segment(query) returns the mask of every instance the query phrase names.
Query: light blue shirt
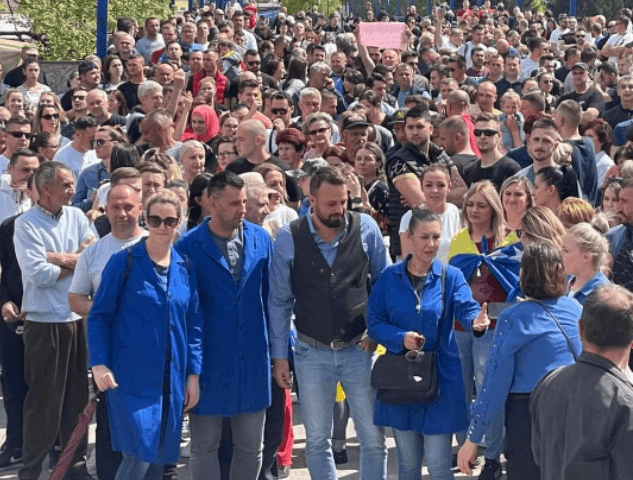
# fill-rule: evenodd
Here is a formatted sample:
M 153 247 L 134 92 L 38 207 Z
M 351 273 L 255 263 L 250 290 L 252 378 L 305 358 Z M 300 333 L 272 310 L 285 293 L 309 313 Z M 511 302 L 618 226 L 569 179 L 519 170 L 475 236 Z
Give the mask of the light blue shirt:
M 270 322 L 271 358 L 288 358 L 288 340 L 291 318 L 293 313 L 295 296 L 291 274 L 293 266 L 294 254 L 293 236 L 288 224 L 277 232 L 269 281 L 270 286 L 268 306 Z M 369 279 L 370 287 L 374 285 L 384 268 L 391 264 L 379 227 L 369 215 L 361 214 L 360 230 L 363 249 L 369 261 Z M 318 247 L 326 262 L 331 268 L 336 257 L 338 247 L 347 230 L 347 223 L 331 243 L 324 241 L 315 230 L 312 220 L 311 213 L 306 215 L 309 228 Z
M 85 240 L 95 236 L 84 213 L 75 207 L 63 206 L 59 215 L 54 215 L 38 205 L 36 205 L 16 219 L 14 241 L 17 258 L 22 274 L 24 292 L 21 311 L 26 313 L 26 320 L 43 323 L 62 323 L 76 321 L 81 317 L 71 312 L 68 302 L 68 293 L 72 280 L 72 275 L 59 280 L 62 268 L 47 261 L 47 252 L 66 253 L 74 253 Z

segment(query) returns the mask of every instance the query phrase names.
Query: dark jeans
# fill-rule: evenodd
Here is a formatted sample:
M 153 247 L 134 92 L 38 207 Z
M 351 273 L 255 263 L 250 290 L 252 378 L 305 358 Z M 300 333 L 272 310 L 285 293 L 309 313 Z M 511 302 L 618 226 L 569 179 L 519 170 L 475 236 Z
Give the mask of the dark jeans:
M 529 410 L 530 394 L 509 394 L 505 406 L 506 438 L 505 451 L 505 455 L 507 462 L 507 480 L 538 480 L 540 477 L 540 470 L 534 460 L 531 448 L 531 415 Z
M 25 375 L 29 388 L 24 405 L 24 429 L 23 466 L 18 473 L 20 480 L 36 480 L 41 473 L 42 463 L 55 443 L 56 436 L 59 434 L 62 450 L 65 448 L 76 425 L 78 418 L 88 401 L 87 353 L 85 325 L 83 320 L 64 323 L 41 323 L 26 321 L 23 336 L 25 351 Z M 87 435 L 78 444 L 76 453 L 70 463 L 69 474 L 86 472 Z
M 283 438 L 284 422 L 284 410 L 285 400 L 284 391 L 273 378 L 272 381 L 272 400 L 271 405 L 266 411 L 266 417 L 264 431 L 264 442 L 262 468 L 260 473 L 259 480 L 274 480 L 278 479 L 277 454 Z
M 0 321 L 0 361 L 2 368 L 2 373 L 0 379 L 3 395 L 3 400 L 7 421 L 6 437 L 5 446 L 9 449 L 22 449 L 23 443 L 23 415 L 24 403 L 28 390 L 28 385 L 25 378 L 24 363 L 24 345 L 22 337 L 9 328 L 4 321 Z
M 110 431 L 107 408 L 107 394 L 102 395 L 98 403 L 96 415 L 97 421 L 95 450 L 96 460 L 97 476 L 99 480 L 114 480 L 120 465 L 123 457 L 121 452 L 117 452 L 112 449 Z

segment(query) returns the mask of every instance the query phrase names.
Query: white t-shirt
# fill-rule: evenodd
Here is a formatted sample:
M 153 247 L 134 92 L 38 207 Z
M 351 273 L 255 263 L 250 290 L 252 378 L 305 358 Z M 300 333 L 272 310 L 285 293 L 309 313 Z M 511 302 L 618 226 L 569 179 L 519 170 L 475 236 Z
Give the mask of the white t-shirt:
M 521 60 L 521 77 L 525 79 L 531 77 L 533 71 L 539 69 L 539 63 L 528 56 Z
M 69 292 L 81 295 L 94 295 L 100 285 L 102 273 L 105 267 L 112 255 L 136 243 L 143 237 L 148 235 L 148 231 L 144 231 L 142 235 L 126 239 L 118 239 L 113 237 L 111 233 L 105 236 L 84 250 L 77 261 Z
M 447 207 L 444 213 L 440 214 L 441 227 L 442 233 L 440 239 L 440 244 L 436 259 L 440 261 L 444 265 L 448 264 L 448 257 L 451 241 L 454 235 L 462 229 L 461 215 L 457 206 L 451 203 L 447 203 Z M 402 234 L 408 230 L 410 221 L 412 216 L 412 211 L 410 210 L 405 213 L 401 219 L 399 233 Z
M 279 205 L 277 209 L 273 212 L 268 215 L 265 219 L 267 222 L 274 223 L 277 228 L 279 228 L 286 225 L 295 219 L 299 218 L 298 213 L 293 209 L 285 205 Z
M 54 161 L 58 161 L 69 167 L 72 171 L 76 181 L 83 170 L 87 167 L 100 162 L 99 158 L 96 155 L 95 150 L 89 150 L 85 153 L 81 153 L 74 148 L 72 142 L 61 148 L 55 155 L 53 159 Z
M 598 186 L 601 187 L 603 183 L 607 173 L 610 168 L 615 165 L 614 161 L 610 157 L 604 150 L 602 150 L 596 154 L 596 164 L 598 176 Z
M 633 33 L 627 33 L 623 35 L 616 34 L 609 37 L 605 45 L 612 46 L 622 46 L 627 44 L 633 41 Z M 618 56 L 609 56 L 609 61 L 616 65 L 617 65 Z
M 3 175 L 7 173 L 7 169 L 10 159 L 5 156 L 4 154 L 0 154 L 0 175 Z

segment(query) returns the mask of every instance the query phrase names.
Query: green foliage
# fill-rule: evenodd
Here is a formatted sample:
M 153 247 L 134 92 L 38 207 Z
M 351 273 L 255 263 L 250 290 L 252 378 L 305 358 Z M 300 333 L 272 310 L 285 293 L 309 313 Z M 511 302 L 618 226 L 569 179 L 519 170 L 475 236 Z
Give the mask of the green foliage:
M 44 44 L 39 44 L 42 58 L 46 60 L 68 60 L 79 59 L 96 51 L 96 0 L 64 0 L 60 2 L 53 0 L 21 0 L 18 8 L 18 12 L 25 15 L 31 20 L 33 32 L 37 34 L 46 34 L 48 41 Z M 169 0 L 136 0 L 132 2 L 125 0 L 111 0 L 109 6 L 109 29 L 114 32 L 117 17 L 128 16 L 138 19 L 142 22 L 145 18 L 152 16 L 166 18 L 172 13 L 168 7 Z
M 307 12 L 316 4 L 319 8 L 319 12 L 325 14 L 326 16 L 335 11 L 338 11 L 342 4 L 342 0 L 282 0 L 280 5 L 287 8 L 288 13 L 293 15 L 301 11 Z

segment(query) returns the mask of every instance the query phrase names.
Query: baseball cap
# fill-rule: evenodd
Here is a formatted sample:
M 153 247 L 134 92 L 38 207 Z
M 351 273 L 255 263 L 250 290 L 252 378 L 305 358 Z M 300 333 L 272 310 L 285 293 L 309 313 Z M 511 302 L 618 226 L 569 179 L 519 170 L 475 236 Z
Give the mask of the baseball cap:
M 296 178 L 300 178 L 313 175 L 317 170 L 321 168 L 325 168 L 330 166 L 328 162 L 321 157 L 316 157 L 309 159 L 305 160 L 303 164 L 299 169 L 285 172 L 290 176 Z
M 587 64 L 583 62 L 579 62 L 577 63 L 571 67 L 571 70 L 573 70 L 576 68 L 581 68 L 589 72 L 590 70 Z
M 342 130 L 346 130 L 351 128 L 364 127 L 369 127 L 372 123 L 368 123 L 364 117 L 358 114 L 354 114 L 347 117 L 343 120 L 342 126 Z
M 405 121 L 406 114 L 408 110 L 408 108 L 402 108 L 397 110 L 396 110 L 392 116 L 392 120 L 387 125 L 392 126 L 397 123 L 404 123 Z

